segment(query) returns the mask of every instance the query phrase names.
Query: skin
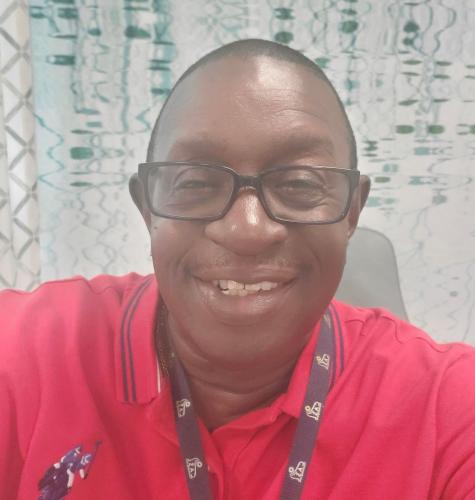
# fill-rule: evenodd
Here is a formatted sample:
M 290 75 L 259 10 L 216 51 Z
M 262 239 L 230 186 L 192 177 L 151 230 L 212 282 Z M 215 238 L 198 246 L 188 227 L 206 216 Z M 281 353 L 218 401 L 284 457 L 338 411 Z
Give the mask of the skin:
M 362 176 L 348 216 L 339 223 L 323 226 L 280 224 L 269 219 L 252 188 L 243 190 L 225 217 L 212 223 L 177 221 L 151 216 L 145 205 L 141 183 L 136 177 L 132 178 L 130 188 L 133 199 L 141 211 L 150 233 L 153 262 L 161 293 L 169 311 L 169 335 L 173 349 L 184 365 L 197 412 L 209 429 L 213 429 L 256 408 L 266 405 L 285 390 L 297 359 L 337 288 L 343 271 L 348 241 L 355 228 L 369 190 L 369 179 Z M 201 161 L 228 165 L 244 175 L 255 175 L 266 169 L 281 165 L 322 165 L 348 168 L 350 153 L 344 120 L 335 98 L 328 86 L 305 67 L 260 56 L 245 60 L 231 56 L 208 64 L 198 69 L 180 84 L 163 115 L 154 150 L 154 161 Z M 213 279 L 231 279 L 247 283 L 266 280 L 280 283 L 275 290 L 245 297 L 226 297 L 211 283 Z

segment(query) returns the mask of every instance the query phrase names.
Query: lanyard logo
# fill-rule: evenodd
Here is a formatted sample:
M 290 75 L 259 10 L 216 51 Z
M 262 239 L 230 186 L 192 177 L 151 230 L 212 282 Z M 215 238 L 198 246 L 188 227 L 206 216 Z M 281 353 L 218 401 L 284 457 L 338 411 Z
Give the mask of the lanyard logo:
M 323 354 L 322 356 L 318 355 L 316 357 L 316 361 L 318 365 L 319 366 L 324 368 L 327 370 L 329 370 L 330 362 L 330 356 L 327 354 Z
M 191 405 L 191 401 L 185 398 L 180 400 L 176 401 L 176 406 L 177 414 L 178 418 L 181 418 L 185 416 L 186 412 L 186 408 L 189 408 Z
M 191 480 L 195 478 L 197 473 L 197 469 L 202 467 L 203 465 L 202 461 L 198 458 L 192 458 L 190 459 L 186 458 L 186 464 L 188 476 Z
M 288 471 L 289 473 L 289 477 L 294 480 L 299 481 L 297 482 L 301 483 L 305 473 L 306 466 L 306 462 L 302 461 L 299 461 L 295 467 L 289 467 Z
M 321 413 L 322 409 L 322 403 L 318 401 L 315 401 L 312 406 L 308 405 L 305 406 L 305 412 L 307 416 L 308 417 L 313 419 L 317 422 L 320 418 Z

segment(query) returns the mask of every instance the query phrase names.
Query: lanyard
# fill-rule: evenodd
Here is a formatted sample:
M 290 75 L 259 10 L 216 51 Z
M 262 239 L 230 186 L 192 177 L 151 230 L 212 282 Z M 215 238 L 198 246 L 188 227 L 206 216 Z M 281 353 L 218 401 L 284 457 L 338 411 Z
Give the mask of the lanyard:
M 326 400 L 335 368 L 334 361 L 335 348 L 333 327 L 330 313 L 328 309 L 322 318 L 319 335 L 313 358 L 309 380 L 303 405 L 295 433 L 280 495 L 280 500 L 299 500 L 304 484 L 307 470 L 314 450 Z M 199 430 L 186 377 L 180 361 L 174 356 L 169 372 L 175 408 L 175 416 L 177 432 L 184 464 L 188 488 L 191 500 L 212 500 L 209 482 L 208 468 L 205 459 Z

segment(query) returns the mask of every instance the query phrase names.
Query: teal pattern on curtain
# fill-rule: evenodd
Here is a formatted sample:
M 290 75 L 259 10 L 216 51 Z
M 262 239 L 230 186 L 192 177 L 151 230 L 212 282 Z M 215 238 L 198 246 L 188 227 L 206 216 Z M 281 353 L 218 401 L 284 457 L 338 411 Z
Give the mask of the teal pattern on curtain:
M 33 54 L 34 95 L 37 119 L 37 156 L 42 280 L 79 274 L 147 272 L 151 269 L 146 231 L 128 196 L 127 179 L 144 158 L 150 129 L 164 98 L 176 78 L 194 60 L 215 47 L 240 38 L 260 37 L 291 45 L 322 65 L 340 92 L 357 134 L 361 170 L 372 177 L 373 190 L 361 224 L 384 232 L 394 242 L 400 268 L 404 296 L 410 318 L 439 340 L 475 340 L 475 228 L 472 217 L 475 212 L 475 5 L 471 0 L 400 1 L 388 0 L 31 0 L 30 11 Z

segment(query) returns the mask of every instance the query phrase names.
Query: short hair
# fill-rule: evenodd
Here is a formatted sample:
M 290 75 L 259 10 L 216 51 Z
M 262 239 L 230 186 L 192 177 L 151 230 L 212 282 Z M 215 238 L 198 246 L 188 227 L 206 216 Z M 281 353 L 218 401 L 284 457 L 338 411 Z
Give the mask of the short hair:
M 147 153 L 147 161 L 151 161 L 153 156 L 155 140 L 158 136 L 161 118 L 170 101 L 176 90 L 184 80 L 198 69 L 203 67 L 212 62 L 225 59 L 229 57 L 239 57 L 245 59 L 262 56 L 270 58 L 278 61 L 288 62 L 303 66 L 309 69 L 314 73 L 316 77 L 324 81 L 329 87 L 335 96 L 343 117 L 347 131 L 347 138 L 350 149 L 350 162 L 351 168 L 357 168 L 357 150 L 355 136 L 343 104 L 339 96 L 334 87 L 322 69 L 313 61 L 300 52 L 289 47 L 276 42 L 259 39 L 246 39 L 233 42 L 215 49 L 198 60 L 194 63 L 182 74 L 173 87 L 167 97 L 160 111 L 152 131 Z

